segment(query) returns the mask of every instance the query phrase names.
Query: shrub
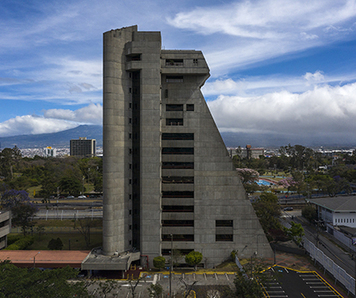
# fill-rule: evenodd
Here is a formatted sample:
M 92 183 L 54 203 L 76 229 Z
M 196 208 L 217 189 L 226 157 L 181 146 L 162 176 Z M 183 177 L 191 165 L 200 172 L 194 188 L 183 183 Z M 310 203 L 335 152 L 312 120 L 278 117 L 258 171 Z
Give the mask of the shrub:
M 34 237 L 32 236 L 27 236 L 18 240 L 12 244 L 8 246 L 5 250 L 24 250 L 26 249 L 34 243 Z
M 165 267 L 165 263 L 166 261 L 164 257 L 162 256 L 158 256 L 153 259 L 153 264 L 155 268 L 160 269 Z

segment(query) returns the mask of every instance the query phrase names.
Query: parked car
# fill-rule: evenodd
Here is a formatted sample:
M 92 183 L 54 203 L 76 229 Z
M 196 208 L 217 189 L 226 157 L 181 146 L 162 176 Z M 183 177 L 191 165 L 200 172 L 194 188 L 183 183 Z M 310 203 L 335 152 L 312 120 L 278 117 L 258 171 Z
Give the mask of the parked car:
M 66 199 L 75 199 L 75 197 L 70 195 L 66 197 L 68 198 Z
M 287 211 L 292 211 L 293 209 L 293 207 L 286 207 L 282 210 Z
M 84 199 L 88 198 L 84 195 L 80 195 L 79 197 L 78 195 L 78 199 Z

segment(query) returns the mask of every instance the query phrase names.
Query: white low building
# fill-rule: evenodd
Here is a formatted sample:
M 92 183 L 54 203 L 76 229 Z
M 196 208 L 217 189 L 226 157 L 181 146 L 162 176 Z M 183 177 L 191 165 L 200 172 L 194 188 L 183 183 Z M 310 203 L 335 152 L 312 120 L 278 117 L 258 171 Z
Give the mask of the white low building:
M 338 197 L 329 197 L 314 199 L 309 200 L 309 202 L 317 207 L 318 217 L 321 220 L 333 226 L 345 226 L 353 228 L 356 228 L 356 196 L 340 196 Z

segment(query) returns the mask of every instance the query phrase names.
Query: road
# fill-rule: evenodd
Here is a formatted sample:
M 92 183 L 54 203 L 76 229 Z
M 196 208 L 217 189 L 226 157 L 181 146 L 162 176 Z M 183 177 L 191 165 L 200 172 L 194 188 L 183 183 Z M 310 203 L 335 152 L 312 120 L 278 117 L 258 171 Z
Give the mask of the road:
M 346 252 L 334 242 L 330 241 L 329 238 L 332 240 L 333 236 L 321 230 L 317 231 L 317 228 L 305 222 L 301 217 L 300 210 L 296 210 L 288 212 L 283 212 L 282 211 L 283 215 L 287 215 L 286 219 L 290 222 L 292 220 L 297 223 L 301 223 L 304 229 L 305 235 L 306 238 L 317 246 L 321 250 L 325 253 L 324 254 L 334 261 L 337 265 L 344 269 L 349 275 L 355 277 L 356 264 L 355 263 L 356 260 L 352 260 L 351 255 L 347 252 Z M 317 237 L 319 241 L 317 245 Z M 293 219 L 290 217 L 293 216 Z

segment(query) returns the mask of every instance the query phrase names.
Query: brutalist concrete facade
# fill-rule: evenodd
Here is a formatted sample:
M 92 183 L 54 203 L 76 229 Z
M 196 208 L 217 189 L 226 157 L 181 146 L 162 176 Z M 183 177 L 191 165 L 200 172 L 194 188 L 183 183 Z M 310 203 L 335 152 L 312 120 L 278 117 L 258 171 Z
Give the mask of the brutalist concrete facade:
M 186 252 L 193 250 L 202 252 L 206 267 L 214 266 L 228 257 L 232 250 L 237 250 L 247 258 L 257 251 L 259 257 L 272 257 L 272 252 L 248 199 L 200 90 L 209 75 L 209 69 L 202 53 L 198 51 L 162 50 L 160 32 L 139 32 L 135 26 L 104 32 L 104 186 L 104 223 L 103 250 L 105 255 L 111 255 L 136 248 L 151 261 L 155 256 L 169 254 L 173 238 L 173 248 Z

